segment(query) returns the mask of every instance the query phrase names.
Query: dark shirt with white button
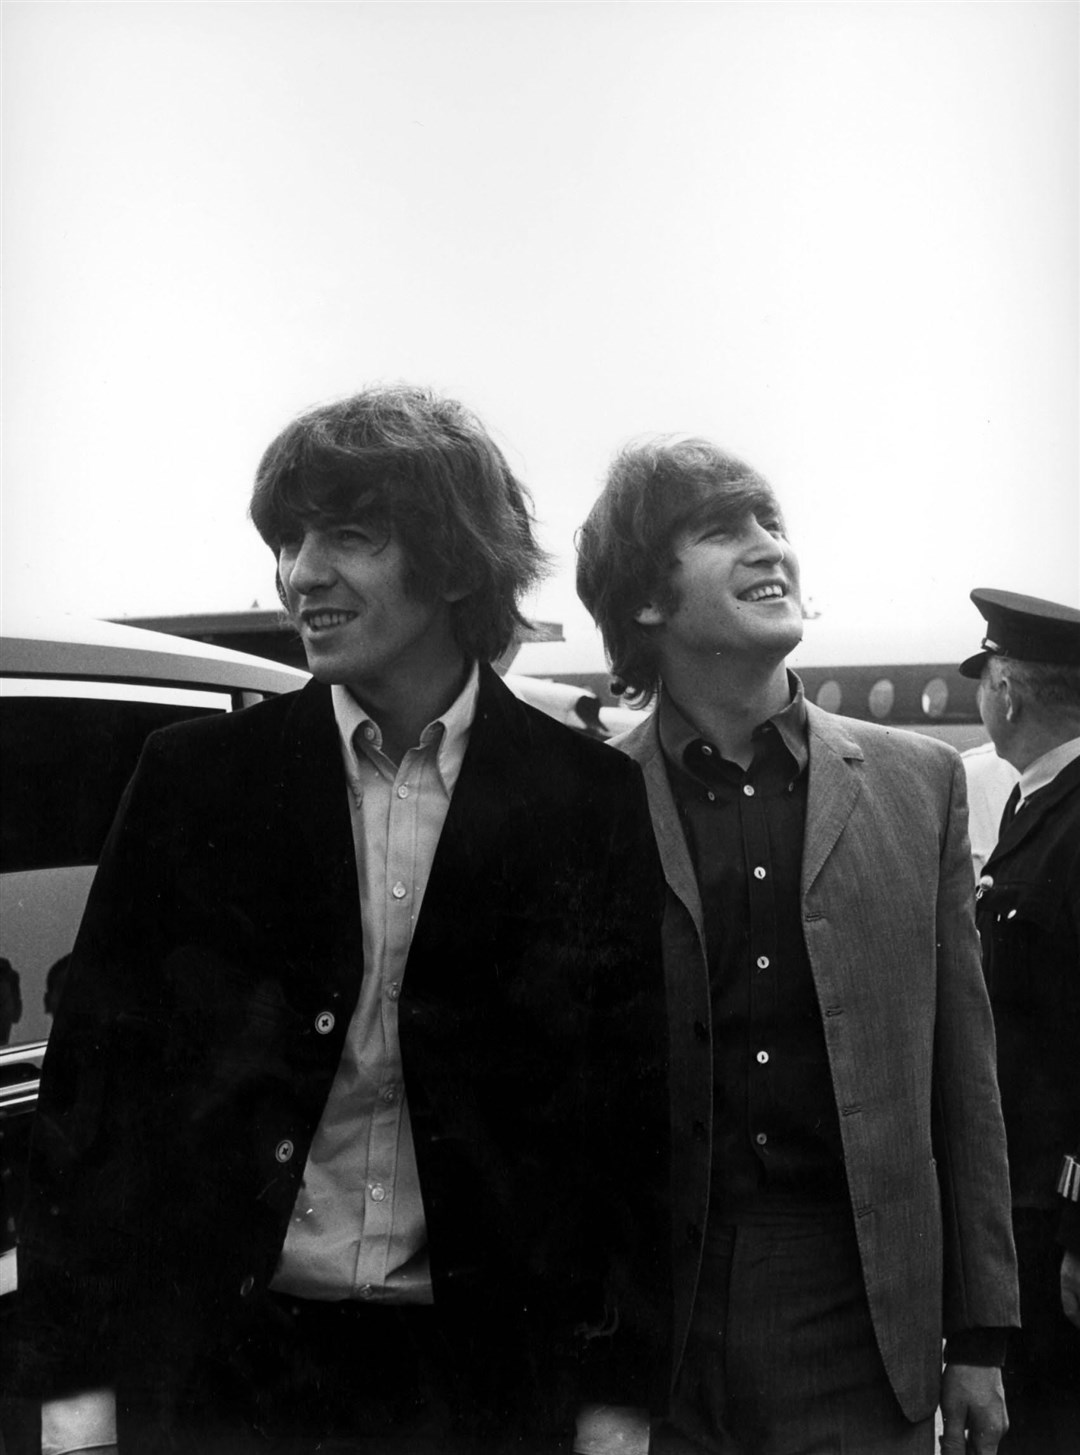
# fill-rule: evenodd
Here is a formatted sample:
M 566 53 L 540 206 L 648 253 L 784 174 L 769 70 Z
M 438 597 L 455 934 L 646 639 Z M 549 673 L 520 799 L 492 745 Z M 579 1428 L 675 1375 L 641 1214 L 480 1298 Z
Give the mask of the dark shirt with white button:
M 845 1202 L 847 1195 L 840 1130 L 816 990 L 802 932 L 800 901 L 809 769 L 806 708 L 801 681 L 789 671 L 789 705 L 752 732 L 753 758 L 747 770 L 727 759 L 695 729 L 668 694 L 661 695 L 658 724 L 661 746 L 702 898 L 713 1024 L 714 1104 L 711 1216 L 730 1224 L 791 1205 L 805 1209 Z M 946 1354 L 949 1361 L 998 1366 L 1004 1358 L 1004 1330 L 970 1329 L 949 1336 Z
M 800 884 L 808 779 L 806 712 L 801 686 L 792 676 L 792 699 L 783 711 L 753 730 L 753 760 L 746 770 L 725 758 L 692 727 L 668 694 L 660 702 L 659 729 L 671 783 L 701 891 L 712 1002 L 715 1105 L 712 1207 L 729 1222 L 777 1201 L 837 1201 L 846 1195 L 839 1127 L 819 1009 L 801 927 Z

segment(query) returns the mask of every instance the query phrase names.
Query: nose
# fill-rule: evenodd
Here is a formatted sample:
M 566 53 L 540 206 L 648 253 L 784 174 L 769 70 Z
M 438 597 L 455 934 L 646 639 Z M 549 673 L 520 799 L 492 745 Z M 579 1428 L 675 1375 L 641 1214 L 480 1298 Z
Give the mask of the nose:
M 287 593 L 296 596 L 308 595 L 332 582 L 334 573 L 330 554 L 319 532 L 306 529 L 297 545 L 282 547 L 279 559 L 279 570 Z
M 753 560 L 770 564 L 778 564 L 783 561 L 788 550 L 784 539 L 773 531 L 769 530 L 753 515 L 747 524 L 745 535 L 748 549 Z

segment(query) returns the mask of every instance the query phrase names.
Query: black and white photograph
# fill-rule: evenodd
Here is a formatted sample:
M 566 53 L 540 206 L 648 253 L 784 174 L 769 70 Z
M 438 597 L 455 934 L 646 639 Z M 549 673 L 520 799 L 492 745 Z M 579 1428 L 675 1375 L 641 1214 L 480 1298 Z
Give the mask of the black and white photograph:
M 1049 0 L 1 0 L 0 52 L 0 1455 L 1080 1455 L 1080 3 Z

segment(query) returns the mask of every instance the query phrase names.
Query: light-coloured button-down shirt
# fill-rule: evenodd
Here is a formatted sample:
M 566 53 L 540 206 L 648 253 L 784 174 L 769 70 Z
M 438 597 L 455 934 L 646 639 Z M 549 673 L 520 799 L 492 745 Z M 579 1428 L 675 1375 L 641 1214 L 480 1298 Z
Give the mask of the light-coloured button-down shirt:
M 272 1288 L 306 1298 L 328 1300 L 348 1298 L 397 1303 L 431 1303 L 425 1222 L 398 1040 L 398 1007 L 410 946 L 438 842 L 463 760 L 476 703 L 479 671 L 474 667 L 465 688 L 445 714 L 427 726 L 397 767 L 382 751 L 381 732 L 343 685 L 331 688 L 348 784 L 363 932 L 364 969 L 359 1000 L 349 1027 L 337 1073 L 315 1136 Z

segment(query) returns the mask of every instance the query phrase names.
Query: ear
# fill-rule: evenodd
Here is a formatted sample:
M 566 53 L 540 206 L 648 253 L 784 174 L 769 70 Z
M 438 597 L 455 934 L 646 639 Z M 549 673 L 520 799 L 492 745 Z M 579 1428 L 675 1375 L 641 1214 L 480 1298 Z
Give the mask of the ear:
M 1011 723 L 1016 721 L 1020 713 L 1022 702 L 1021 696 L 1017 691 L 1016 686 L 1006 673 L 1002 673 L 1000 684 L 1006 720 Z
M 634 614 L 634 619 L 639 625 L 650 626 L 659 626 L 664 624 L 666 618 L 662 610 L 653 602 L 648 602 L 639 608 Z

